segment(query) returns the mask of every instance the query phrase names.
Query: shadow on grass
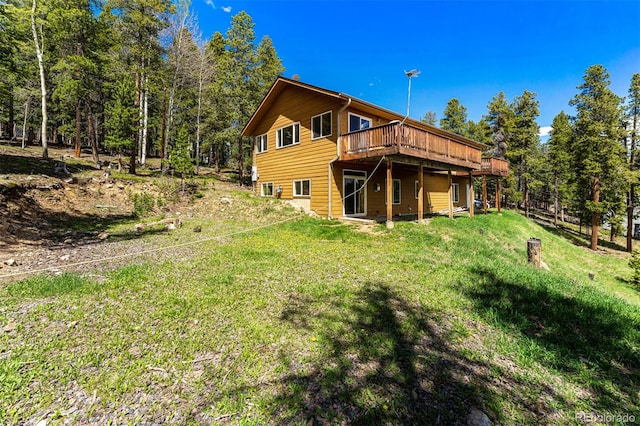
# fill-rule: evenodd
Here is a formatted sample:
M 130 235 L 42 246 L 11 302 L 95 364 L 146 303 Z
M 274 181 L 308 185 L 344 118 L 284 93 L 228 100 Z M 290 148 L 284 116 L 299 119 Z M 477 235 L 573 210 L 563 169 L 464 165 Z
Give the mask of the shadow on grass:
M 572 244 L 577 246 L 589 248 L 590 246 L 590 236 L 585 234 L 580 233 L 559 223 L 557 227 L 543 218 L 537 216 L 535 220 L 542 228 L 555 235 L 563 238 Z M 616 242 L 612 242 L 601 238 L 598 238 L 598 247 L 605 247 L 609 249 L 622 252 L 626 252 L 626 246 L 623 246 Z
M 22 186 L 17 186 L 5 190 L 3 195 L 12 200 L 19 208 L 22 213 L 18 216 L 11 216 L 4 219 L 9 226 L 8 231 L 0 241 L 0 249 L 9 247 L 18 242 L 36 245 L 44 245 L 53 246 L 63 244 L 65 240 L 70 239 L 77 245 L 83 245 L 103 242 L 96 237 L 106 228 L 112 225 L 135 220 L 134 214 L 111 213 L 106 212 L 102 215 L 87 214 L 79 211 L 53 211 L 43 206 L 37 200 L 26 195 L 29 188 Z M 139 237 L 141 233 L 131 232 L 114 235 L 110 235 L 110 239 L 131 239 Z
M 549 394 L 555 392 L 543 384 L 525 383 L 500 366 L 479 361 L 471 352 L 463 353 L 453 342 L 459 343 L 463 340 L 455 333 L 447 319 L 426 308 L 410 304 L 385 283 L 367 283 L 350 301 L 336 300 L 327 305 L 302 298 L 289 300 L 288 307 L 281 315 L 281 320 L 310 331 L 317 339 L 321 354 L 310 362 L 301 361 L 290 353 L 282 356 L 280 360 L 286 372 L 278 387 L 281 391 L 272 399 L 273 416 L 279 424 L 467 424 L 467 416 L 472 408 L 480 409 L 496 420 L 505 420 L 500 399 L 512 400 L 520 418 L 533 420 L 545 414 L 544 410 L 523 400 L 522 391 L 532 386 L 539 392 Z
M 60 175 L 55 173 L 55 166 L 60 160 L 53 158 L 44 159 L 25 155 L 6 155 L 0 154 L 0 173 L 34 175 L 44 175 L 52 177 L 60 177 Z M 87 170 L 96 170 L 91 164 L 83 164 L 72 162 L 66 162 L 67 170 L 71 173 L 76 173 Z
M 601 412 L 627 412 L 640 409 L 637 398 L 640 388 L 640 316 L 636 308 L 617 299 L 609 298 L 589 288 L 579 288 L 570 296 L 552 288 L 552 283 L 543 280 L 555 278 L 548 276 L 513 276 L 509 278 L 500 277 L 487 268 L 472 269 L 473 279 L 479 285 L 465 291 L 480 314 L 510 331 L 514 331 L 519 338 L 530 339 L 543 347 L 551 356 L 538 357 L 535 361 L 571 376 L 579 383 L 590 390 L 594 410 Z

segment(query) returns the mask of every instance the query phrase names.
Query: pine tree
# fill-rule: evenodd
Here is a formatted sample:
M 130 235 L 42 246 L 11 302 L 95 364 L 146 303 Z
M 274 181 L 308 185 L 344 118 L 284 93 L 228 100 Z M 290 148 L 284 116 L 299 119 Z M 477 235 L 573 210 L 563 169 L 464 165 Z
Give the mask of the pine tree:
M 568 114 L 563 111 L 553 118 L 551 136 L 548 142 L 549 147 L 548 154 L 549 163 L 552 171 L 552 175 L 554 199 L 554 225 L 557 226 L 558 218 L 558 210 L 563 211 L 563 207 L 567 201 L 568 187 L 568 182 L 570 174 L 570 155 L 569 151 L 572 134 L 572 129 Z
M 627 214 L 627 251 L 632 252 L 632 242 L 633 222 L 636 199 L 635 188 L 638 182 L 637 167 L 638 156 L 637 149 L 637 142 L 640 129 L 640 73 L 635 73 L 632 77 L 631 83 L 628 94 L 628 103 L 627 107 L 629 136 L 628 134 L 629 169 L 631 173 L 628 197 Z
M 109 19 L 114 27 L 118 28 L 120 32 L 119 45 L 120 49 L 118 58 L 126 63 L 128 69 L 133 71 L 135 75 L 134 95 L 135 105 L 138 111 L 137 122 L 142 123 L 142 118 L 144 93 L 149 74 L 155 71 L 149 66 L 153 58 L 160 54 L 161 49 L 159 41 L 159 32 L 167 26 L 167 15 L 173 12 L 174 8 L 170 0 L 107 0 L 104 9 L 104 13 L 109 15 Z M 131 144 L 129 173 L 136 174 L 136 160 L 139 136 L 136 131 L 132 136 Z
M 596 251 L 598 244 L 598 230 L 603 214 L 620 202 L 620 191 L 626 191 L 623 186 L 626 179 L 626 155 L 622 144 L 625 134 L 623 123 L 622 99 L 609 88 L 609 74 L 602 65 L 593 65 L 586 70 L 583 83 L 577 87 L 580 91 L 569 103 L 576 108 L 577 114 L 574 119 L 572 152 L 573 156 L 572 166 L 576 173 L 575 180 L 579 205 L 591 218 L 592 233 L 591 238 L 591 249 Z
M 495 147 L 488 153 L 494 156 L 505 156 L 504 151 L 508 157 L 510 147 L 514 123 L 514 113 L 503 92 L 499 92 L 488 104 L 488 114 L 482 118 L 488 125 L 491 131 L 492 143 Z M 516 203 L 522 199 L 522 193 L 518 192 L 515 180 L 513 168 L 509 167 L 509 174 L 505 180 L 505 184 L 503 193 L 505 197 L 505 205 L 511 197 Z
M 421 122 L 434 126 L 435 126 L 437 122 L 437 118 L 436 113 L 432 111 L 427 111 L 421 120 Z
M 458 101 L 455 97 L 449 100 L 443 113 L 443 118 L 440 119 L 440 128 L 463 136 L 468 136 L 467 131 L 468 131 L 467 118 L 467 108 Z
M 105 128 L 106 132 L 105 141 L 105 146 L 118 151 L 119 168 L 121 168 L 121 156 L 124 150 L 129 150 L 136 131 L 137 108 L 135 104 L 135 85 L 130 76 L 123 75 L 121 80 L 114 84 L 110 100 L 105 107 Z
M 467 120 L 467 128 L 466 133 L 467 137 L 476 141 L 489 145 L 492 143 L 492 132 L 490 127 L 488 123 L 485 119 L 480 119 L 477 123 L 472 120 Z
M 532 163 L 539 154 L 539 126 L 535 120 L 539 114 L 539 102 L 535 99 L 536 95 L 535 93 L 525 90 L 521 96 L 515 98 L 511 108 L 514 114 L 513 129 L 511 133 L 511 147 L 507 153 L 507 157 L 515 174 L 516 183 L 519 191 L 523 193 L 525 216 L 529 218 L 530 202 L 530 184 L 539 185 L 539 181 L 534 183 L 535 175 L 532 171 Z

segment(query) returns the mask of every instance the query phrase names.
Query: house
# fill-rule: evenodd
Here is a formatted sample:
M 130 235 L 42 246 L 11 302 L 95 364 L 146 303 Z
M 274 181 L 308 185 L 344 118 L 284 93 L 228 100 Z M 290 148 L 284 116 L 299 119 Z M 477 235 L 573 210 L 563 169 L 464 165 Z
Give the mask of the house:
M 411 119 L 343 93 L 328 90 L 279 76 L 243 130 L 243 136 L 252 138 L 254 147 L 252 178 L 260 195 L 284 199 L 327 218 L 352 217 L 383 219 L 392 224 L 393 218 L 409 215 L 420 218 L 428 213 L 447 212 L 451 215 L 455 207 L 467 208 L 472 216 L 474 198 L 472 180 L 474 173 L 483 173 L 482 151 L 486 146 L 478 142 Z M 489 161 L 485 174 L 493 175 L 494 161 Z M 506 170 L 504 160 L 497 160 L 497 167 Z

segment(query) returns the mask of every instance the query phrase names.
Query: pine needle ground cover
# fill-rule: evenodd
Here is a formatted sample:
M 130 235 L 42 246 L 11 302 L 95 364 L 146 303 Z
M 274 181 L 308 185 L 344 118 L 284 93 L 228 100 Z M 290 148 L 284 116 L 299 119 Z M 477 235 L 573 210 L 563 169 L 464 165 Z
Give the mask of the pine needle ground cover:
M 192 256 L 129 264 L 98 278 L 77 273 L 35 277 L 0 287 L 0 424 L 36 423 L 44 419 L 50 424 L 78 423 L 145 424 L 464 424 L 471 409 L 478 409 L 500 424 L 583 424 L 584 418 L 619 424 L 640 411 L 640 297 L 627 281 L 631 272 L 624 257 L 593 253 L 569 243 L 516 214 L 509 212 L 473 218 L 435 218 L 428 224 L 398 223 L 393 231 L 378 227 L 368 232 L 336 222 L 304 218 L 223 240 L 211 240 L 192 247 Z M 526 240 L 533 235 L 542 238 L 543 258 L 551 270 L 536 270 L 526 264 Z

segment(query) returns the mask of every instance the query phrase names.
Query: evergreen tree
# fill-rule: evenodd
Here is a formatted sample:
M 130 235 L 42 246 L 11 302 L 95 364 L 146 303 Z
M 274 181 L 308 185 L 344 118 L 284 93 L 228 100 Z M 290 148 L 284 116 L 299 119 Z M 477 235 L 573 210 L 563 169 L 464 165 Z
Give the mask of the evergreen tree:
M 436 126 L 437 121 L 437 117 L 435 112 L 431 111 L 427 111 L 421 120 L 421 122 L 434 126 Z
M 123 151 L 131 149 L 132 141 L 137 130 L 135 125 L 138 111 L 135 102 L 135 85 L 131 76 L 125 74 L 120 81 L 114 83 L 111 95 L 110 100 L 105 107 L 105 128 L 106 132 L 105 141 L 105 146 L 118 151 L 119 169 L 121 168 L 121 156 Z
M 580 91 L 569 103 L 576 108 L 577 115 L 574 119 L 573 152 L 573 168 L 576 172 L 575 180 L 579 204 L 583 211 L 590 215 L 592 228 L 591 249 L 596 250 L 598 243 L 598 229 L 603 214 L 619 204 L 620 192 L 626 190 L 623 186 L 625 181 L 626 157 L 622 143 L 624 136 L 622 101 L 609 87 L 609 74 L 602 65 L 593 65 L 586 70 L 583 83 L 577 87 Z
M 251 147 L 250 142 L 241 137 L 241 131 L 244 125 L 249 119 L 275 79 L 283 70 L 280 60 L 277 56 L 269 38 L 264 38 L 257 49 L 254 43 L 255 39 L 254 24 L 251 18 L 246 12 L 242 11 L 232 18 L 231 26 L 227 32 L 226 39 L 226 52 L 218 57 L 218 72 L 217 76 L 223 83 L 220 93 L 226 97 L 227 107 L 224 113 L 225 126 L 222 132 L 227 142 L 236 147 L 235 153 L 238 163 L 239 181 L 243 180 L 245 170 L 245 160 L 251 157 Z
M 211 71 L 211 78 L 204 87 L 203 106 L 203 126 L 204 130 L 203 149 L 209 150 L 209 164 L 214 164 L 216 173 L 220 171 L 220 165 L 226 162 L 225 154 L 226 150 L 227 136 L 224 132 L 229 121 L 229 105 L 225 97 L 226 92 L 222 77 L 229 72 L 225 68 L 229 62 L 226 57 L 227 54 L 224 37 L 220 32 L 216 32 L 206 46 L 204 51 L 206 66 Z
M 640 73 L 635 73 L 632 77 L 631 83 L 628 94 L 628 103 L 627 107 L 629 136 L 628 134 L 629 169 L 631 173 L 628 197 L 627 214 L 627 251 L 632 252 L 632 244 L 633 222 L 636 199 L 635 189 L 638 181 L 637 162 L 638 161 L 637 144 L 638 137 L 640 130 Z
M 85 112 L 86 133 L 92 141 L 94 165 L 99 166 L 97 143 L 95 136 L 88 129 L 91 107 L 90 102 L 99 96 L 100 82 L 99 70 L 102 64 L 100 58 L 101 50 L 106 50 L 109 46 L 102 42 L 106 39 L 99 34 L 101 28 L 93 9 L 96 5 L 86 0 L 59 0 L 49 14 L 49 21 L 52 27 L 58 29 L 65 29 L 53 32 L 52 39 L 57 49 L 57 60 L 52 69 L 54 87 L 53 94 L 53 99 L 57 104 L 59 111 L 68 118 L 65 124 L 58 127 L 58 131 L 69 136 L 75 135 L 75 156 L 80 157 L 82 113 Z
M 467 137 L 476 141 L 489 145 L 491 145 L 492 141 L 492 133 L 491 128 L 489 124 L 485 119 L 480 119 L 477 123 L 472 120 L 467 120 L 466 133 Z
M 554 223 L 557 227 L 558 217 L 558 211 L 563 211 L 563 206 L 566 205 L 568 195 L 570 192 L 568 185 L 570 174 L 570 145 L 573 130 L 568 115 L 563 111 L 553 118 L 551 135 L 548 144 L 549 148 L 548 153 L 549 164 L 552 172 L 551 176 L 553 189 L 554 201 Z
M 513 129 L 514 113 L 503 92 L 499 92 L 488 104 L 488 114 L 482 118 L 489 126 L 491 130 L 491 136 L 494 147 L 487 153 L 494 156 L 503 157 L 509 153 Z M 505 204 L 508 204 L 508 200 L 513 199 L 516 203 L 522 199 L 522 193 L 517 190 L 515 179 L 514 170 L 510 166 L 509 174 L 505 179 L 505 184 L 503 193 L 505 197 Z
M 440 119 L 440 128 L 463 136 L 468 136 L 467 113 L 466 107 L 460 103 L 458 99 L 453 98 L 449 100 L 443 113 L 443 118 Z
M 159 32 L 167 26 L 167 15 L 173 12 L 174 8 L 170 0 L 107 0 L 104 9 L 104 13 L 109 14 L 108 18 L 111 22 L 121 33 L 118 45 L 120 49 L 118 58 L 126 63 L 128 68 L 133 71 L 135 76 L 134 95 L 135 105 L 138 110 L 138 122 L 142 122 L 144 92 L 148 79 L 148 74 L 153 72 L 150 66 L 152 59 L 160 54 L 161 49 L 159 41 Z M 136 160 L 139 136 L 137 132 L 132 135 L 129 173 L 136 174 Z
M 511 107 L 513 111 L 513 128 L 511 132 L 511 145 L 507 155 L 515 175 L 516 183 L 519 192 L 523 193 L 525 216 L 529 218 L 530 200 L 530 185 L 533 184 L 539 186 L 540 182 L 535 180 L 535 175 L 532 171 L 532 163 L 539 154 L 539 126 L 535 120 L 539 114 L 539 102 L 535 99 L 536 95 L 535 93 L 525 90 L 521 96 L 516 97 Z

